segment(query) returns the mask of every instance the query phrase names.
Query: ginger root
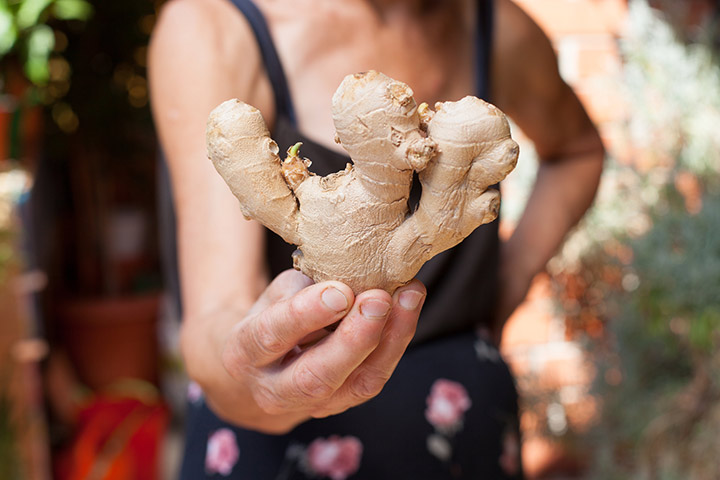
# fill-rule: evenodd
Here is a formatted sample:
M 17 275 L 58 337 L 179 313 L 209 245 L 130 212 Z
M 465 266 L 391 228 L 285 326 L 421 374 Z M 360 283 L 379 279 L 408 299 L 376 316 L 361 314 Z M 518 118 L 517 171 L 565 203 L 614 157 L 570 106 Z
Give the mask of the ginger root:
M 244 216 L 257 220 L 298 248 L 293 255 L 293 265 L 315 281 L 338 280 L 347 284 L 357 293 L 372 288 L 381 288 L 391 293 L 414 277 L 424 263 L 437 254 L 456 245 L 480 225 L 496 219 L 499 207 L 499 191 L 489 187 L 499 182 L 515 167 L 519 146 L 512 140 L 507 119 L 498 108 L 470 95 L 459 101 L 438 103 L 433 111 L 425 103 L 417 107 L 410 87 L 376 71 L 346 76 L 332 99 L 336 138 L 354 160 L 345 170 L 323 177 L 308 172 L 309 160 L 298 157 L 298 144 L 290 148 L 287 159 L 283 162 L 258 109 L 237 100 L 225 101 L 211 113 L 207 127 L 208 156 L 238 199 Z M 423 194 L 415 212 L 409 212 L 408 202 L 414 171 L 418 172 Z

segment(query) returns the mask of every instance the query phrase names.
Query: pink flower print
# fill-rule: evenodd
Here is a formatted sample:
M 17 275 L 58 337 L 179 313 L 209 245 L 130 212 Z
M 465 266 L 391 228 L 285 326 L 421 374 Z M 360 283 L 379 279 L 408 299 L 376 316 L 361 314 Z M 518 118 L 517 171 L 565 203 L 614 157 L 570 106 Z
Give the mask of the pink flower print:
M 466 389 L 463 385 L 457 382 L 445 379 L 437 379 L 432 386 L 430 394 L 427 398 L 427 407 L 425 414 L 427 421 L 440 431 L 445 432 L 451 432 L 461 427 L 464 414 L 471 406 L 471 401 Z
M 235 434 L 229 428 L 221 428 L 213 433 L 209 438 L 206 452 L 205 469 L 208 474 L 218 473 L 225 476 L 230 474 L 239 457 L 240 452 L 237 443 Z
M 306 454 L 307 466 L 314 474 L 327 476 L 333 480 L 344 480 L 359 469 L 363 448 L 362 444 L 359 439 L 353 436 L 340 437 L 334 434 L 326 439 L 322 438 L 315 439 L 308 447 Z

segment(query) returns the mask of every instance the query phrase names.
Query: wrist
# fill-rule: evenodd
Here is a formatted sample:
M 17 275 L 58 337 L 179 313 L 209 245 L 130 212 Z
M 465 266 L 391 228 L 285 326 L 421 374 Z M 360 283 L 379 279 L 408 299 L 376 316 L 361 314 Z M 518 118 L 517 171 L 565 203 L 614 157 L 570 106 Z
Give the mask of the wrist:
M 206 404 L 210 410 L 222 420 L 237 426 L 267 434 L 285 434 L 310 417 L 309 415 L 298 412 L 279 414 L 270 414 L 261 409 L 255 401 L 248 382 L 237 379 L 230 375 L 223 363 L 222 355 L 227 339 L 232 337 L 229 331 L 241 316 L 235 316 L 226 312 L 209 318 L 186 320 L 181 327 L 180 334 L 181 352 L 188 377 L 202 387 Z
M 499 274 L 499 280 L 502 288 L 507 288 L 508 286 L 529 285 L 536 274 L 540 272 L 544 266 L 538 261 L 533 258 L 533 254 L 527 244 L 521 246 L 520 243 L 511 239 L 501 245 L 500 251 Z
M 493 326 L 493 335 L 497 341 L 505 324 L 514 311 L 524 300 L 533 279 L 539 270 L 529 259 L 527 253 L 528 247 L 518 248 L 518 244 L 509 241 L 501 246 L 499 272 L 499 300 Z

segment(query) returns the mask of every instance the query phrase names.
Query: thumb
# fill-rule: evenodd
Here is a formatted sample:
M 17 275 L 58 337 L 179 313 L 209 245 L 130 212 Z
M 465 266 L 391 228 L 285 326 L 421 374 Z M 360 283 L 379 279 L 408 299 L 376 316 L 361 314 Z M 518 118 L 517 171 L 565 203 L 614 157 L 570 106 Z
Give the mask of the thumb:
M 278 302 L 291 297 L 301 290 L 313 284 L 313 280 L 299 271 L 290 269 L 282 272 L 271 282 L 248 312 L 248 314 L 254 314 L 266 309 L 271 305 Z

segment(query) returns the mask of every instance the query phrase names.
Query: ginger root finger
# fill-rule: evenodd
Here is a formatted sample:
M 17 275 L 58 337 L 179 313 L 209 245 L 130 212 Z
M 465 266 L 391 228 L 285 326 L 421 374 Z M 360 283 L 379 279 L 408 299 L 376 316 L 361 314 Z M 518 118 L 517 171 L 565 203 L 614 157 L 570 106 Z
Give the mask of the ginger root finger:
M 238 100 L 228 100 L 214 109 L 209 116 L 206 131 L 206 142 L 208 153 L 216 168 L 235 196 L 239 200 L 241 211 L 246 218 L 262 219 L 261 223 L 277 233 L 290 243 L 296 244 L 300 241 L 297 235 L 297 216 L 298 206 L 295 198 L 282 175 L 278 147 L 271 137 L 259 110 Z
M 435 255 L 456 245 L 479 226 L 494 220 L 497 216 L 499 208 L 499 192 L 489 188 L 504 178 L 515 167 L 519 151 L 518 146 L 510 136 L 509 124 L 504 114 L 497 108 L 477 98 L 468 96 L 456 102 L 447 102 L 436 105 L 437 110 L 427 124 L 428 136 L 438 143 L 439 153 L 419 175 L 423 191 L 417 211 L 410 218 L 393 240 L 394 254 L 401 256 L 407 264 L 414 265 L 417 269 Z
M 353 161 L 345 170 L 323 177 L 307 173 L 308 160 L 299 157 L 296 144 L 283 164 L 258 110 L 235 100 L 224 103 L 210 115 L 207 139 L 209 156 L 240 202 L 244 213 L 262 223 L 298 248 L 293 256 L 293 265 L 316 281 L 338 280 L 348 284 L 356 294 L 375 287 L 391 292 L 413 279 L 424 262 L 461 241 L 478 226 L 496 219 L 499 203 L 499 192 L 491 188 L 514 168 L 518 154 L 517 144 L 511 139 L 508 121 L 499 109 L 474 97 L 438 104 L 437 113 L 424 104 L 418 107 L 408 86 L 375 71 L 346 76 L 333 98 L 333 116 L 337 132 L 336 140 L 347 150 Z M 414 171 L 419 172 L 423 190 L 417 211 L 409 212 L 408 201 Z

